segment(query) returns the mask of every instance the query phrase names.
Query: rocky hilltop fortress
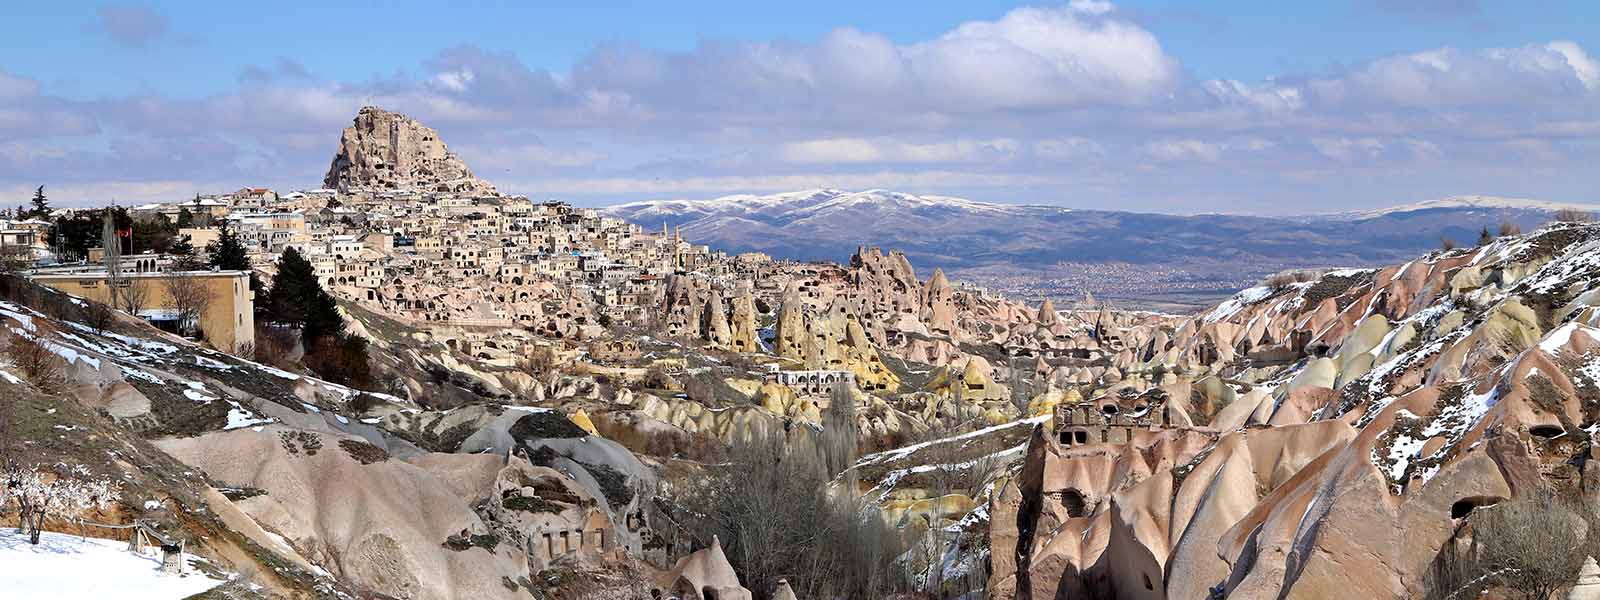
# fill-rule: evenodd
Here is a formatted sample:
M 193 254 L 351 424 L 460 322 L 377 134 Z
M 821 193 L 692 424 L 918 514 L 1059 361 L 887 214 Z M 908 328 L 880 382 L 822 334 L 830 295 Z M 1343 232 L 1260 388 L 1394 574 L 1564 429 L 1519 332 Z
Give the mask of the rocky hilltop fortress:
M 84 303 L 6 275 L 0 306 L 0 339 L 40 351 L 0 354 L 0 388 L 39 441 L 88 431 L 84 445 L 26 444 L 52 463 L 82 462 L 126 482 L 119 507 L 98 516 L 162 528 L 229 573 L 258 573 L 247 583 L 218 583 L 229 597 L 548 598 L 1319 598 L 1510 597 L 1536 587 L 1584 599 L 1600 595 L 1594 438 L 1600 421 L 1600 225 L 1573 219 L 1380 268 L 1286 272 L 1192 316 L 1124 310 L 1086 300 L 1068 307 L 1001 296 L 935 272 L 919 274 L 901 252 L 861 246 L 847 263 L 797 261 L 755 253 L 733 254 L 575 206 L 504 194 L 475 177 L 432 130 L 405 116 L 368 106 L 343 133 L 323 189 L 283 193 L 254 189 L 133 208 L 136 220 L 190 213 L 192 239 L 237 235 L 256 278 L 272 286 L 293 251 L 337 300 L 346 329 L 365 343 L 371 376 L 357 384 L 295 347 L 221 348 L 155 330 L 131 313 L 101 323 Z M 257 340 L 280 340 L 294 328 L 260 322 Z M 99 440 L 114 440 L 120 460 L 108 465 Z M 148 256 L 150 269 L 163 270 L 175 257 Z
M 411 118 L 368 105 L 360 110 L 353 124 L 343 130 L 336 155 L 324 180 L 324 187 L 344 192 L 366 191 L 416 190 L 457 194 L 472 197 L 497 196 L 494 186 L 474 176 L 465 163 L 449 150 L 436 131 Z

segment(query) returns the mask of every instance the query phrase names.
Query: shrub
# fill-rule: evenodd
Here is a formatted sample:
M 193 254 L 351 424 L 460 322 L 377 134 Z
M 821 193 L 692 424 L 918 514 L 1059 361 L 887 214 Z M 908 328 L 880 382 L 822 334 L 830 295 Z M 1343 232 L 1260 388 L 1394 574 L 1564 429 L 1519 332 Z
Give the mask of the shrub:
M 442 545 L 447 548 L 457 552 L 464 551 L 476 546 L 493 552 L 500 541 L 499 537 L 493 534 L 467 534 L 464 530 L 462 533 L 450 535 Z
M 347 406 L 350 410 L 358 415 L 364 415 L 372 409 L 383 404 L 385 402 L 376 395 L 368 393 L 357 393 L 347 402 Z
M 1302 269 L 1292 269 L 1276 273 L 1265 278 L 1261 285 L 1275 291 L 1280 291 L 1294 284 L 1315 281 L 1321 277 L 1322 273 L 1316 270 Z
M 779 578 L 786 578 L 800 598 L 878 598 L 893 590 L 904 578 L 894 561 L 906 551 L 904 543 L 873 509 L 853 498 L 832 495 L 821 456 L 816 450 L 792 448 L 781 434 L 738 440 L 725 463 L 709 467 L 707 472 L 673 482 L 673 500 L 683 507 L 675 516 L 688 532 L 701 536 L 696 542 L 707 545 L 716 535 L 733 567 L 759 598 L 771 594 Z
M 280 443 L 290 455 L 297 455 L 303 452 L 308 456 L 315 456 L 322 446 L 320 437 L 313 433 L 305 431 L 285 431 L 280 433 Z
M 623 509 L 634 499 L 635 491 L 629 483 L 626 475 L 607 464 L 599 464 L 579 463 L 594 477 L 607 501 L 615 509 Z
M 327 335 L 316 339 L 311 345 L 311 350 L 304 358 L 305 365 L 323 379 L 355 388 L 370 388 L 372 384 L 372 373 L 367 341 L 361 337 L 353 335 Z
M 541 445 L 528 453 L 528 459 L 531 464 L 542 466 L 550 466 L 556 459 L 562 456 L 549 446 Z
M 537 513 L 559 513 L 563 510 L 561 506 L 539 496 L 516 496 L 502 500 L 502 506 L 509 510 Z
M 370 443 L 347 439 L 339 441 L 339 446 L 352 458 L 365 465 L 387 461 L 389 457 L 386 451 Z
M 65 385 L 66 380 L 59 357 L 44 344 L 34 339 L 14 334 L 5 348 L 5 356 L 20 376 L 41 391 L 50 392 L 58 391 Z M 39 337 L 43 337 L 44 331 L 42 326 L 37 333 Z
M 676 381 L 668 374 L 664 368 L 658 365 L 651 365 L 647 370 L 642 382 L 643 388 L 652 389 L 673 390 L 679 387 Z
M 115 321 L 115 311 L 110 305 L 92 301 L 85 301 L 83 316 L 84 322 L 97 332 L 106 332 Z
M 297 342 L 295 334 L 288 329 L 271 325 L 263 321 L 257 321 L 255 327 L 255 343 L 252 349 L 251 358 L 257 362 L 273 366 L 282 369 L 289 370 L 295 367 L 289 359 Z
M 1474 598 L 1496 589 L 1509 596 L 1529 600 L 1546 600 L 1575 581 L 1587 553 L 1584 516 L 1570 504 L 1547 494 L 1472 510 L 1469 514 L 1473 534 L 1470 548 L 1447 547 L 1429 575 L 1427 585 L 1430 598 Z
M 508 430 L 513 439 L 520 441 L 531 439 L 566 439 L 583 437 L 589 434 L 562 414 L 554 411 L 539 411 L 530 413 L 518 419 Z
M 1556 211 L 1553 216 L 1554 221 L 1569 222 L 1590 222 L 1595 220 L 1594 213 L 1574 208 L 1564 208 Z

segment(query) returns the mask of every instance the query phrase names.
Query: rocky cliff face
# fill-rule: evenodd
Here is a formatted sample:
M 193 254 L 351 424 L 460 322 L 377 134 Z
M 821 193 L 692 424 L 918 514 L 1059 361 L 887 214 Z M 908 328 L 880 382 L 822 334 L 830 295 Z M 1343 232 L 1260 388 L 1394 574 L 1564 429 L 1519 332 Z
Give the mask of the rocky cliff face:
M 421 600 L 529 597 L 515 582 L 556 562 L 579 559 L 616 568 L 641 555 L 644 501 L 654 494 L 655 473 L 620 445 L 596 435 L 586 414 L 488 403 L 486 392 L 471 405 L 440 412 L 392 395 L 367 393 L 205 349 L 122 316 L 114 333 L 73 321 L 76 313 L 46 314 L 32 307 L 0 300 L 0 348 L 24 331 L 58 356 L 67 394 L 44 394 L 10 372 L 11 364 L 0 358 L 0 405 L 9 417 L 20 399 L 35 400 L 42 415 L 85 416 L 28 439 L 49 439 L 96 424 L 94 436 L 72 440 L 83 456 L 71 457 L 52 446 L 44 450 L 49 461 L 140 465 L 141 472 L 117 476 L 128 483 L 125 506 L 144 506 L 140 519 L 162 516 L 171 523 L 202 522 L 211 540 L 190 539 L 186 550 L 230 570 L 255 569 L 269 592 L 238 597 L 332 598 L 335 590 L 364 590 L 368 595 Z M 554 377 L 548 392 L 533 393 L 579 398 L 579 392 Z M 386 338 L 372 338 L 378 362 L 393 360 Z M 139 462 L 106 461 L 104 452 L 132 452 Z M 232 497 L 209 487 L 226 485 L 251 493 Z M 65 299 L 47 295 L 38 305 L 74 306 Z M 117 448 L 85 441 L 110 436 Z M 492 387 L 513 388 L 508 377 Z M 366 331 L 358 320 L 351 331 Z
M 1471 537 L 1473 511 L 1509 500 L 1555 492 L 1594 500 L 1593 435 L 1600 427 L 1600 404 L 1594 393 L 1600 343 L 1599 226 L 1563 224 L 1469 249 L 1437 253 L 1389 268 L 1327 273 L 1309 280 L 1251 289 L 1167 332 L 1130 342 L 1141 355 L 1185 374 L 1141 395 L 1119 393 L 1114 387 L 1089 400 L 1080 418 L 1062 416 L 1036 430 L 1022 468 L 992 499 L 990 598 L 1216 598 L 1423 597 L 1431 571 Z M 1145 398 L 1160 398 L 1166 418 L 1136 421 L 1127 431 L 1105 422 L 1139 415 Z
M 449 150 L 436 131 L 407 116 L 370 106 L 360 109 L 352 125 L 343 130 L 339 147 L 324 181 L 325 187 L 347 191 L 417 190 L 454 193 L 469 196 L 488 196 L 499 195 L 493 185 L 474 176 L 465 163 Z

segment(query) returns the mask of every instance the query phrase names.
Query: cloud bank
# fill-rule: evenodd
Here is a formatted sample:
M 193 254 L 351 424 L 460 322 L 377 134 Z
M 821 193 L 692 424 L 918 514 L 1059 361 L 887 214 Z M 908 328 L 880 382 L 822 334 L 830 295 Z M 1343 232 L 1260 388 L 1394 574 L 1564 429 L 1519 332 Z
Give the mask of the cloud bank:
M 1453 193 L 1523 194 L 1579 200 L 1600 178 L 1582 166 L 1600 160 L 1600 61 L 1576 42 L 1550 39 L 1504 48 L 1433 48 L 1310 73 L 1286 73 L 1261 81 L 1197 78 L 1149 31 L 1108 3 L 1080 0 L 1057 8 L 1019 8 L 992 20 L 965 22 L 931 39 L 899 44 L 876 32 L 840 27 L 812 42 L 707 40 L 686 51 L 665 51 L 624 44 L 601 45 L 564 72 L 531 67 L 510 53 L 471 44 L 446 48 L 418 65 L 374 65 L 397 73 L 356 82 L 322 78 L 292 60 L 244 67 L 233 89 L 194 99 L 151 94 L 78 100 L 0 68 L 0 195 L 52 184 L 69 201 L 137 200 L 254 185 L 316 186 L 339 133 L 362 104 L 380 104 L 432 124 L 484 176 L 514 192 L 598 202 L 823 186 L 876 187 L 977 196 L 989 200 L 1177 211 L 1252 210 L 1287 212 L 1379 204 Z M 164 17 L 138 8 L 104 8 L 97 13 L 105 32 L 130 47 L 149 44 L 167 32 Z

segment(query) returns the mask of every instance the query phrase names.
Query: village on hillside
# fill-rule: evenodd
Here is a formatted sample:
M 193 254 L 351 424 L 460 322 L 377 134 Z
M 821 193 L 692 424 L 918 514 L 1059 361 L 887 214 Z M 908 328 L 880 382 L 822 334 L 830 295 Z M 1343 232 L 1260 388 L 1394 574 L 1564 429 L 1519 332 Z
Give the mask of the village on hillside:
M 129 207 L 53 209 L 44 188 L 0 222 L 0 518 L 19 527 L 0 539 L 0 558 L 61 569 L 71 560 L 117 570 L 134 590 L 195 590 L 214 598 L 530 598 L 1120 598 L 1402 596 L 1426 590 L 1504 590 L 1520 584 L 1475 557 L 1509 547 L 1516 569 L 1547 562 L 1577 599 L 1600 595 L 1594 546 L 1558 559 L 1511 551 L 1534 536 L 1585 544 L 1575 525 L 1600 522 L 1584 502 L 1600 467 L 1592 437 L 1600 430 L 1600 270 L 1600 228 L 1587 213 L 1559 212 L 1535 231 L 1485 229 L 1476 247 L 1444 247 L 1399 265 L 1279 272 L 1198 314 L 1178 315 L 1002 296 L 933 272 L 921 277 L 903 252 L 863 246 L 844 264 L 725 252 L 572 205 L 503 194 L 470 171 L 433 130 L 404 115 L 366 106 L 343 133 L 321 189 L 280 193 L 261 187 Z

